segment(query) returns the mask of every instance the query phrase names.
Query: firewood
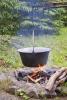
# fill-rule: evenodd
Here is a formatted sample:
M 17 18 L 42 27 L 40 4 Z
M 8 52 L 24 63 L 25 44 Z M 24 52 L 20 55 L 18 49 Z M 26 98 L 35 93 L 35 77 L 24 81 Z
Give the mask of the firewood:
M 28 75 L 27 78 L 28 76 L 28 80 L 29 79 L 33 82 L 35 83 L 35 81 L 32 77 L 31 79 L 31 76 Z
M 44 67 L 39 65 L 38 64 L 39 67 L 33 69 L 31 74 L 31 78 L 36 79 L 36 78 L 39 74 L 39 73 L 43 71 Z
M 67 78 L 67 76 L 64 77 L 58 81 L 56 82 L 57 86 L 64 83 Z
M 55 91 L 59 85 L 63 84 L 67 78 L 67 76 L 66 76 L 61 79 L 55 82 L 53 87 L 52 90 L 53 91 Z
M 64 68 L 59 69 L 61 70 L 55 71 L 57 72 L 53 74 L 48 81 L 45 87 L 46 90 L 51 91 L 52 90 L 56 80 L 65 70 Z
M 66 76 L 66 72 L 64 70 L 63 74 L 59 77 L 59 81 L 60 80 Z
M 67 67 L 65 71 L 66 73 L 67 75 Z
M 28 77 L 31 81 L 35 83 L 39 82 L 42 78 L 43 77 L 41 77 L 37 79 L 36 80 L 32 78 L 32 77 L 28 75 Z
M 42 78 L 41 76 L 40 78 L 39 78 L 35 80 L 36 82 L 36 83 L 40 81 Z

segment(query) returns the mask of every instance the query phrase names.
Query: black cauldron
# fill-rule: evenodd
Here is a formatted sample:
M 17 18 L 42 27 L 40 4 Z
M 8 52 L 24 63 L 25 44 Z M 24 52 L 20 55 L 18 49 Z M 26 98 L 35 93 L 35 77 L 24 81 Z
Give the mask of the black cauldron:
M 28 47 L 30 48 L 26 48 L 18 49 L 18 51 L 20 54 L 22 62 L 24 65 L 24 66 L 31 67 L 37 67 L 39 65 L 46 65 L 47 64 L 48 56 L 50 49 L 51 48 L 38 47 L 34 47 L 34 52 L 32 47 Z

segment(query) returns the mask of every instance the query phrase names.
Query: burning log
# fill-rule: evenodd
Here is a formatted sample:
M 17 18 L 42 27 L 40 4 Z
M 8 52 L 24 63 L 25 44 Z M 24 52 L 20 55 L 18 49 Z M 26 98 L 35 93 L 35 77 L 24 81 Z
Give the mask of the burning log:
M 52 91 L 53 87 L 54 89 L 55 90 L 58 85 L 66 80 L 67 76 L 66 73 L 67 75 L 66 69 L 67 71 L 67 69 L 61 68 L 60 70 L 56 71 L 57 72 L 53 74 L 48 81 L 45 87 L 46 90 L 48 91 Z
M 32 72 L 29 76 L 28 74 L 28 79 L 33 82 L 36 83 L 40 81 L 40 80 L 44 78 L 42 77 L 40 77 L 40 73 L 42 72 L 44 67 L 39 65 L 38 66 L 38 67 L 32 70 Z
M 32 78 L 32 77 L 28 75 L 28 80 L 29 78 L 32 82 L 37 83 L 43 78 L 41 77 L 37 79 L 36 80 Z

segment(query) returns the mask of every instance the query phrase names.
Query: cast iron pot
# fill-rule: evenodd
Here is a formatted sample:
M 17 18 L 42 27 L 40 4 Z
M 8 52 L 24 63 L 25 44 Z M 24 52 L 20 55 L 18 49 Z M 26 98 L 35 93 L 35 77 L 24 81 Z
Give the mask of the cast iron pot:
M 33 48 L 29 47 L 30 48 L 26 48 L 18 49 L 18 51 L 20 54 L 22 62 L 24 65 L 24 66 L 31 67 L 37 67 L 39 65 L 46 65 L 47 64 L 48 56 L 50 49 L 51 48 L 38 47 L 34 47 L 34 51 L 33 53 Z

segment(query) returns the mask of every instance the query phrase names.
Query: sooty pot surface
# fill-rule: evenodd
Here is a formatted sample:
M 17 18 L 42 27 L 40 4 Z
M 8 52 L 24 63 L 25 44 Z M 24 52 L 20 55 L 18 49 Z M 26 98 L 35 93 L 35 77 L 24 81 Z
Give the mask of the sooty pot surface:
M 51 48 L 38 47 L 34 47 L 34 52 L 32 47 L 28 47 L 30 48 L 26 48 L 18 49 L 18 51 L 20 54 L 22 62 L 24 65 L 24 66 L 31 67 L 37 67 L 38 65 L 42 65 L 42 66 L 47 64 L 48 57 L 50 49 Z

